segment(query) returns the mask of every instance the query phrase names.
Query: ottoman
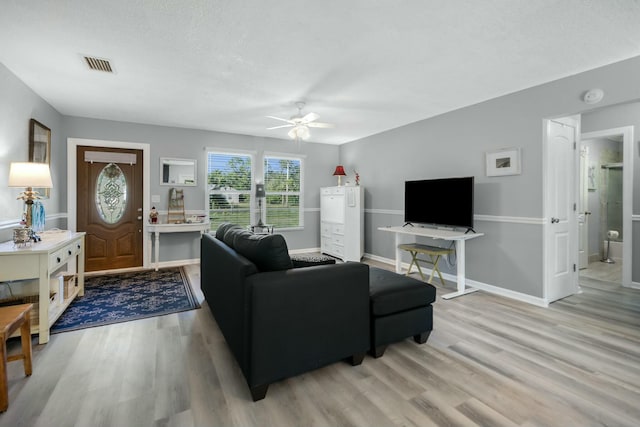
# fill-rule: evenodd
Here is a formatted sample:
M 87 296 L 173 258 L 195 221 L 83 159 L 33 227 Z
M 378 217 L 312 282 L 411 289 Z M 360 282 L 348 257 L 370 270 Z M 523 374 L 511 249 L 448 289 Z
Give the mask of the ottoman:
M 370 267 L 370 301 L 371 341 L 370 352 L 375 357 L 381 357 L 389 344 L 413 337 L 415 341 L 420 344 L 426 342 L 433 327 L 433 317 L 432 304 L 436 298 L 436 288 L 429 284 L 410 277 L 374 267 Z

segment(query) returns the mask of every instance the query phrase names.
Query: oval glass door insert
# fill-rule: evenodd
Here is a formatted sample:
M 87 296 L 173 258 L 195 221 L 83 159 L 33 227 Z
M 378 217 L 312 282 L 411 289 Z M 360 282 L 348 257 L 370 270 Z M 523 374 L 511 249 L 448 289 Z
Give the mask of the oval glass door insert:
M 114 163 L 109 163 L 103 169 L 97 177 L 96 190 L 96 199 L 95 201 L 97 210 L 101 218 L 108 224 L 114 224 L 120 221 L 124 215 L 127 201 L 127 184 L 125 175 L 118 165 Z

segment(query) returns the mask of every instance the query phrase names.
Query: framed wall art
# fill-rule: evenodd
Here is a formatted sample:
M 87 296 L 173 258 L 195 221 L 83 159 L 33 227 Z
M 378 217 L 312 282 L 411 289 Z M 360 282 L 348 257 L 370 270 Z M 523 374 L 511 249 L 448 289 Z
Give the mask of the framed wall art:
M 490 177 L 496 176 L 519 175 L 521 172 L 521 148 L 506 148 L 487 152 L 486 155 L 486 175 Z
M 30 119 L 29 126 L 29 162 L 46 163 L 50 166 L 51 146 L 51 129 L 34 119 Z M 37 190 L 42 198 L 50 198 L 50 188 L 37 188 L 33 190 Z

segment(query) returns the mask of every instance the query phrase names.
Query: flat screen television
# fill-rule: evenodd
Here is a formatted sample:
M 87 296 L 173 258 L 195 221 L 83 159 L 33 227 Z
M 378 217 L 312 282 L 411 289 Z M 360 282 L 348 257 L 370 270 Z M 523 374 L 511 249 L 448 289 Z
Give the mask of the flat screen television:
M 469 177 L 460 177 L 409 181 L 405 181 L 405 202 L 404 219 L 405 223 L 418 224 L 425 224 L 448 227 L 473 229 L 474 221 L 474 176 Z

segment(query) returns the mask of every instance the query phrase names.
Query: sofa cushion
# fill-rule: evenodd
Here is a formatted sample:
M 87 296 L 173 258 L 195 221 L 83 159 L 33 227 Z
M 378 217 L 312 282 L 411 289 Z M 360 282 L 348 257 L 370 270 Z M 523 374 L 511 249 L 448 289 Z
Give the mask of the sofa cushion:
M 260 235 L 247 232 L 235 233 L 234 249 L 240 254 L 255 264 L 260 271 L 271 271 L 286 270 L 292 268 L 292 264 L 287 245 L 283 236 L 278 234 L 268 235 Z
M 230 227 L 229 227 L 224 234 L 223 239 L 224 243 L 231 248 L 235 249 L 234 244 L 235 239 L 237 234 L 248 232 L 248 231 L 242 228 L 242 227 L 238 225 L 234 225 Z
M 225 222 L 220 224 L 216 230 L 215 235 L 216 238 L 221 241 L 224 241 L 224 234 L 231 228 L 237 228 L 241 227 L 239 225 L 228 222 Z
M 294 254 L 290 257 L 294 268 L 300 268 L 321 265 L 326 265 L 335 264 L 336 260 L 332 257 L 320 254 Z
M 408 310 L 422 306 L 426 306 L 434 302 L 436 297 L 436 290 L 434 286 L 410 277 L 374 267 L 370 267 L 369 271 L 370 277 L 369 287 L 370 291 L 371 313 L 375 316 L 381 316 Z

